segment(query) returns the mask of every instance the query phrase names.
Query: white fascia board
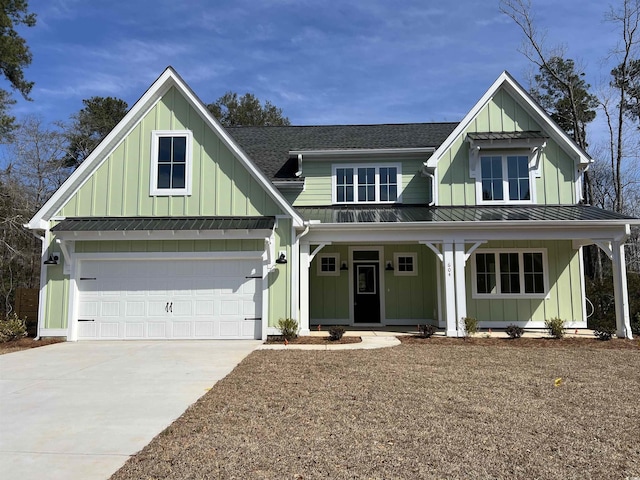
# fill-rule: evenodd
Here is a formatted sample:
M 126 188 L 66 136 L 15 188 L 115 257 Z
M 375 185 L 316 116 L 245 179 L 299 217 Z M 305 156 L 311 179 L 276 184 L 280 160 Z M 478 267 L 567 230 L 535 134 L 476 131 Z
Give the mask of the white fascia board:
M 352 149 L 335 149 L 313 150 L 294 150 L 289 152 L 290 156 L 299 155 L 313 157 L 325 157 L 348 156 L 368 156 L 387 155 L 410 154 L 421 154 L 432 153 L 436 151 L 435 147 L 416 147 L 414 148 L 406 148 Z
M 305 238 L 312 243 L 331 241 L 335 243 L 346 242 L 359 242 L 357 243 L 402 241 L 411 242 L 422 242 L 427 241 L 440 242 L 444 239 L 465 239 L 465 241 L 500 240 L 573 240 L 577 238 L 590 239 L 616 239 L 625 238 L 629 228 L 628 223 L 619 223 L 622 221 L 614 221 L 605 225 L 599 221 L 582 222 L 578 225 L 569 225 L 565 222 L 536 222 L 512 221 L 508 225 L 503 222 L 438 222 L 428 223 L 422 222 L 363 224 L 326 224 L 312 225 L 309 234 Z
M 576 144 L 549 116 L 535 101 L 531 95 L 505 70 L 496 80 L 442 144 L 434 153 L 427 162 L 429 167 L 436 167 L 438 162 L 455 141 L 468 127 L 480 112 L 495 95 L 501 87 L 505 87 L 507 91 L 515 97 L 516 101 L 521 100 L 521 105 L 541 124 L 545 127 L 545 131 L 571 156 L 580 164 L 586 167 L 592 163 L 593 159 Z
M 72 174 L 34 216 L 28 223 L 30 229 L 41 228 L 42 222 L 48 222 L 53 214 L 60 208 L 66 199 L 70 198 L 99 167 L 129 134 L 145 114 L 152 109 L 155 105 L 171 87 L 177 87 L 209 127 L 215 131 L 228 148 L 232 151 L 259 183 L 261 183 L 273 200 L 293 219 L 293 223 L 297 226 L 302 226 L 303 220 L 257 167 L 253 163 L 213 116 L 202 102 L 170 65 L 147 90 L 117 125 L 94 150 L 90 155 Z

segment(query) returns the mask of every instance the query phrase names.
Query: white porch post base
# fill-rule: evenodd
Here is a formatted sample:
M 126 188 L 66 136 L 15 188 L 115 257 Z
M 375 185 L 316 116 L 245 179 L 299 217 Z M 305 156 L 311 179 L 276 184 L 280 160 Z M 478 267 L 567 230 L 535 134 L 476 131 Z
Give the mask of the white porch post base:
M 616 317 L 616 333 L 619 338 L 624 338 L 633 339 L 630 324 L 630 319 L 628 299 L 628 294 L 625 257 L 624 242 L 618 241 L 612 242 L 612 263 Z

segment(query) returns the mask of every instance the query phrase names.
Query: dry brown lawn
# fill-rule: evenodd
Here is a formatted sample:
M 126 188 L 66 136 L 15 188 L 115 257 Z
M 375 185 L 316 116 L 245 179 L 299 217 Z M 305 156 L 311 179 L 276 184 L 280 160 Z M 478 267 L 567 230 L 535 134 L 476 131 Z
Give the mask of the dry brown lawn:
M 256 351 L 116 473 L 112 479 L 316 479 L 511 478 L 534 479 L 621 479 L 640 476 L 640 349 L 636 343 L 618 341 L 606 348 L 594 343 L 554 343 L 552 348 L 530 348 L 526 344 L 453 340 L 427 341 L 378 350 L 323 351 Z

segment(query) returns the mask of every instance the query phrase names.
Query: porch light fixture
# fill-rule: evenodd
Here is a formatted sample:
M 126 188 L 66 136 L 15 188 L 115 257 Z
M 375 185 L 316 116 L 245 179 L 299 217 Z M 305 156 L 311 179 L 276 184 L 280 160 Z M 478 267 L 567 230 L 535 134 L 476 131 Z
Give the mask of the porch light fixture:
M 393 265 L 391 261 L 388 261 L 386 265 L 385 271 L 393 271 L 394 269 Z
M 347 271 L 348 269 L 347 263 L 346 262 L 342 262 L 341 265 L 340 270 L 343 271 Z
M 59 260 L 59 256 L 58 255 L 50 254 L 47 260 L 44 261 L 44 265 L 57 265 Z
M 280 264 L 286 264 L 287 262 L 286 256 L 284 252 L 281 252 L 279 256 L 275 261 L 275 263 Z

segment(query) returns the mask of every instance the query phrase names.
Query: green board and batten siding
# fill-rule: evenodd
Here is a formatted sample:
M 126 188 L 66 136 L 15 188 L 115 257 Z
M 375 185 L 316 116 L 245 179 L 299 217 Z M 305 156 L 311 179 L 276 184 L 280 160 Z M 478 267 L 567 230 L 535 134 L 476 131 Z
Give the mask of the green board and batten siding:
M 163 96 L 60 209 L 55 215 L 64 217 L 119 216 L 236 216 L 281 215 L 285 213 L 203 120 L 198 113 L 173 86 Z M 193 134 L 192 157 L 192 192 L 190 196 L 149 196 L 152 130 L 191 130 Z M 259 240 L 133 241 L 114 241 L 78 242 L 75 250 L 79 253 L 116 252 L 147 252 L 264 251 L 264 242 Z M 48 267 L 44 327 L 52 329 L 66 328 L 68 314 L 67 303 L 69 283 L 68 276 L 62 273 L 62 265 Z M 269 274 L 269 325 L 274 326 L 279 318 L 290 316 L 290 264 L 278 266 L 276 271 Z M 279 218 L 275 233 L 276 251 L 284 250 L 291 259 L 291 219 Z
M 431 185 L 428 178 L 421 177 L 419 173 L 423 163 L 428 158 L 425 154 L 424 158 L 417 158 L 393 159 L 384 161 L 363 159 L 356 160 L 352 159 L 337 158 L 332 160 L 304 160 L 303 165 L 303 174 L 305 178 L 305 190 L 299 193 L 287 193 L 286 198 L 295 206 L 316 206 L 332 204 L 332 167 L 336 164 L 354 165 L 360 163 L 383 166 L 395 163 L 401 164 L 402 172 L 402 202 L 406 204 L 424 204 L 429 201 Z
M 529 319 L 533 322 L 539 322 L 541 327 L 545 319 L 558 317 L 569 322 L 583 322 L 583 310 L 581 288 L 581 277 L 580 258 L 578 250 L 574 249 L 571 241 L 493 241 L 484 245 L 477 251 L 481 252 L 483 248 L 491 249 L 514 248 L 520 249 L 531 248 L 539 248 L 546 249 L 549 281 L 549 294 L 547 299 L 472 299 L 472 272 L 471 265 L 472 257 L 466 266 L 467 314 L 483 322 L 519 322 Z
M 443 206 L 454 205 L 476 205 L 475 179 L 469 175 L 469 143 L 464 141 L 467 133 L 477 132 L 526 131 L 541 131 L 542 129 L 518 102 L 504 89 L 500 89 L 490 102 L 483 108 L 465 131 L 455 141 L 438 163 L 438 204 Z M 554 140 L 549 138 L 542 154 L 542 177 L 534 179 L 538 204 L 576 204 L 574 183 L 576 164 Z
M 437 286 L 436 259 L 432 252 L 422 245 L 406 245 L 385 245 L 380 271 L 384 282 L 385 310 L 385 323 L 390 324 L 398 323 L 402 324 L 437 319 Z M 349 291 L 353 273 L 351 267 L 346 271 L 340 271 L 339 276 L 317 276 L 319 258 L 324 254 L 339 253 L 341 262 L 349 260 L 349 245 L 332 245 L 326 247 L 315 257 L 310 269 L 310 318 L 313 323 L 331 322 L 335 323 L 350 324 L 349 314 Z M 397 276 L 391 271 L 385 271 L 384 266 L 389 261 L 394 262 L 394 253 L 417 253 L 418 276 Z
M 203 120 L 175 88 L 171 88 L 162 98 L 141 120 L 111 154 L 67 202 L 56 215 L 67 217 L 112 216 L 208 216 L 279 215 L 283 213 L 281 209 Z M 153 130 L 191 130 L 193 134 L 192 157 L 193 175 L 192 192 L 190 196 L 150 196 L 150 176 L 151 136 Z

